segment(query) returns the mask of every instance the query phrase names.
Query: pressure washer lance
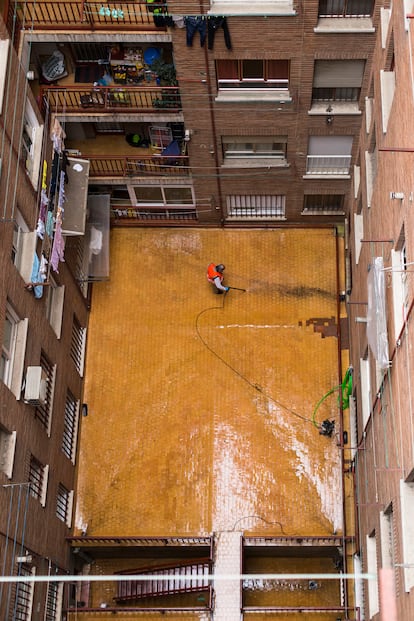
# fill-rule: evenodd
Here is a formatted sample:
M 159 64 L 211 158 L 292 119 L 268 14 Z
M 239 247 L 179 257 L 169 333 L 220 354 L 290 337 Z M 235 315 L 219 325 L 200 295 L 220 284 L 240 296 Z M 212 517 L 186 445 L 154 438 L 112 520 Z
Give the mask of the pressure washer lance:
M 247 290 L 242 288 L 240 288 L 229 286 L 228 289 L 238 290 L 244 292 L 248 291 Z

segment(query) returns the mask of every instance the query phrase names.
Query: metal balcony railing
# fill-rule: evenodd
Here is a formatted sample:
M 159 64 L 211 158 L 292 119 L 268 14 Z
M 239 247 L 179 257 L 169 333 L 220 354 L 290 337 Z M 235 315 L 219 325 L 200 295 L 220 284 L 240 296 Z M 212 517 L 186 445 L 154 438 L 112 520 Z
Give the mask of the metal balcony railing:
M 136 157 L 117 155 L 90 155 L 82 153 L 81 159 L 86 159 L 90 161 L 89 179 L 98 178 L 105 178 L 155 176 L 164 176 L 168 177 L 189 176 L 189 157 L 186 155 L 173 156 L 153 155 L 141 155 Z
M 351 161 L 351 155 L 342 155 L 309 155 L 307 158 L 307 163 L 306 174 L 311 175 L 348 175 Z
M 8 24 L 9 32 L 15 20 L 18 31 L 23 28 L 65 30 L 120 30 L 124 31 L 129 29 L 140 30 L 160 30 L 154 23 L 153 17 L 146 0 L 137 0 L 133 2 L 118 1 L 110 4 L 86 0 L 65 2 L 58 2 L 51 0 L 27 0 L 23 2 L 13 2 L 9 3 Z
M 87 113 L 106 112 L 118 112 L 125 110 L 129 113 L 137 112 L 142 113 L 148 112 L 155 113 L 178 112 L 181 107 L 179 88 L 175 87 L 147 86 L 110 86 L 93 88 L 75 85 L 65 86 L 66 87 L 42 86 L 40 92 L 42 104 L 55 112 L 76 113 L 83 112 Z

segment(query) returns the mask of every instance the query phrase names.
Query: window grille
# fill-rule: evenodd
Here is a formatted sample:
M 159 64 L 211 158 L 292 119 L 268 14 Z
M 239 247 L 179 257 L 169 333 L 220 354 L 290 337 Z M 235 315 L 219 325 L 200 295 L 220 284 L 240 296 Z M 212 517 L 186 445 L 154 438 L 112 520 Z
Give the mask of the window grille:
M 15 602 L 13 614 L 13 621 L 29 621 L 31 617 L 34 583 L 32 582 L 20 582 L 16 584 L 16 589 Z M 32 570 L 27 565 L 19 565 L 19 576 L 32 576 Z
M 229 195 L 226 199 L 228 217 L 234 217 L 246 219 L 285 218 L 285 195 Z
M 58 617 L 58 613 L 60 608 L 59 602 L 63 584 L 56 582 L 49 582 L 48 586 L 45 615 L 44 621 L 57 621 Z
M 343 214 L 343 205 L 344 195 L 336 195 L 328 194 L 326 195 L 305 195 L 304 200 L 304 205 L 302 214 L 315 215 Z
M 70 516 L 72 508 L 72 492 L 68 490 L 61 484 L 59 484 L 58 489 L 56 507 L 56 515 L 60 520 L 64 522 L 68 525 L 70 524 Z
M 30 460 L 29 471 L 29 475 L 28 479 L 30 484 L 30 491 L 31 495 L 35 498 L 41 499 L 43 492 L 45 480 L 45 469 L 44 465 L 39 462 L 35 457 L 31 456 Z
M 86 328 L 82 327 L 79 321 L 75 315 L 73 318 L 71 347 L 70 354 L 72 359 L 79 374 L 81 377 L 83 373 L 84 361 L 84 356 L 86 337 Z
M 62 451 L 68 458 L 74 462 L 76 450 L 77 428 L 78 423 L 79 403 L 69 390 L 66 397 L 65 408 L 64 425 L 62 445 Z
M 53 403 L 54 385 L 56 367 L 51 363 L 42 351 L 40 362 L 40 364 L 47 378 L 46 385 L 46 398 L 45 403 L 36 407 L 35 416 L 46 429 L 48 434 L 50 433 L 52 407 Z

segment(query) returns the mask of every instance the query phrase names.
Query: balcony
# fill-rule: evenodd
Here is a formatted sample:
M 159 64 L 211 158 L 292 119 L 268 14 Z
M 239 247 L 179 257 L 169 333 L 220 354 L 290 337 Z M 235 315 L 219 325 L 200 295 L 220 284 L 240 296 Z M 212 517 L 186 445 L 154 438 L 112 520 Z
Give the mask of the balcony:
M 181 101 L 178 87 L 154 86 L 119 86 L 91 87 L 85 84 L 81 85 L 74 84 L 60 87 L 54 86 L 40 86 L 40 96 L 44 111 L 47 107 L 58 113 L 72 114 L 77 113 L 93 114 L 100 113 L 119 113 L 124 109 L 128 114 L 135 113 L 154 113 L 158 114 L 175 113 L 181 111 Z
M 135 157 L 127 155 L 94 155 L 82 154 L 82 159 L 87 159 L 90 163 L 89 182 L 93 183 L 103 179 L 114 178 L 161 176 L 170 177 L 176 177 L 189 176 L 189 159 L 187 155 L 172 156 L 159 154 L 157 155 L 145 153 Z
M 40 29 L 45 30 L 107 31 L 112 30 L 125 32 L 129 30 L 138 31 L 161 31 L 166 29 L 155 26 L 152 12 L 147 4 L 146 0 L 138 0 L 134 2 L 116 2 L 112 7 L 104 3 L 85 0 L 70 2 L 58 2 L 51 0 L 29 0 L 23 3 L 9 3 L 8 24 L 9 32 L 23 30 L 27 24 L 34 30 Z M 17 27 L 13 29 L 13 22 L 16 21 Z

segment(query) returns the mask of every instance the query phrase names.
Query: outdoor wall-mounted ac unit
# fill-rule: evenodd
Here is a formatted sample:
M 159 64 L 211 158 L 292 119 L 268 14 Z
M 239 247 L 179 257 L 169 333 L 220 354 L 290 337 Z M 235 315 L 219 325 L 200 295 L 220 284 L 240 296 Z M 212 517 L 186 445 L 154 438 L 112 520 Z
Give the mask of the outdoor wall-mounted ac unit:
M 47 392 L 47 376 L 41 366 L 31 366 L 27 368 L 24 392 L 24 402 L 33 406 L 40 406 L 46 404 Z

